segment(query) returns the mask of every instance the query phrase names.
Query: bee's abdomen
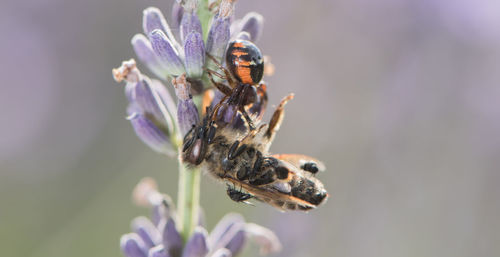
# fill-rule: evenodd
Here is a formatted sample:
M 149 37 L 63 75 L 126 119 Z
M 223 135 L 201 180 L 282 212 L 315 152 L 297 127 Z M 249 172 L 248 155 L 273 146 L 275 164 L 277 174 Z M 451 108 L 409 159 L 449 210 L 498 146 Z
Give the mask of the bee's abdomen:
M 312 177 L 299 177 L 297 176 L 290 181 L 291 188 L 291 195 L 315 206 L 319 206 L 328 195 L 321 182 L 316 179 Z

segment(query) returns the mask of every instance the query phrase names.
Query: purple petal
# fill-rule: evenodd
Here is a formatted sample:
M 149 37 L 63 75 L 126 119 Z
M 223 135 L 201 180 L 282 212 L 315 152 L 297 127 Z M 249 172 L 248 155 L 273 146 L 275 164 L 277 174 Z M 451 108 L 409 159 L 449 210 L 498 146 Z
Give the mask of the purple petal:
M 185 54 L 185 66 L 187 73 L 188 78 L 200 78 L 203 73 L 203 67 L 205 60 L 205 52 L 203 39 L 202 34 L 194 31 L 187 35 L 184 46 Z
M 182 61 L 177 52 L 173 47 L 171 42 L 161 30 L 155 28 L 149 35 L 153 50 L 158 57 L 166 68 L 168 73 L 171 75 L 178 76 L 185 72 L 184 67 Z
M 173 26 L 174 28 L 178 28 L 180 26 L 181 22 L 184 13 L 184 9 L 176 0 L 173 5 L 171 15 Z
M 173 154 L 172 146 L 168 137 L 165 131 L 157 127 L 152 121 L 147 118 L 142 114 L 138 112 L 132 112 L 138 109 L 132 106 L 128 108 L 131 113 L 128 118 L 133 126 L 134 130 L 137 135 L 144 143 L 157 152 L 169 155 Z
M 169 253 L 168 253 L 163 245 L 159 245 L 155 247 L 154 247 L 149 250 L 148 257 L 170 257 Z
M 265 255 L 271 253 L 276 253 L 280 251 L 282 247 L 280 242 L 276 235 L 270 230 L 257 224 L 249 223 L 246 226 L 245 230 L 249 238 L 257 243 L 260 247 L 260 254 Z
M 182 136 L 184 136 L 192 127 L 192 126 L 197 124 L 199 120 L 198 110 L 192 99 L 190 92 L 190 84 L 186 80 L 185 76 L 183 75 L 172 80 L 172 84 L 174 85 L 175 91 L 178 98 L 177 112 L 177 116 L 179 128 Z
M 159 232 L 151 221 L 145 217 L 136 217 L 132 222 L 132 229 L 136 234 L 140 236 L 144 243 L 147 248 L 148 249 L 153 247 L 156 245 L 161 243 L 161 237 L 160 232 Z
M 157 76 L 164 79 L 168 76 L 168 74 L 163 66 L 155 54 L 149 41 L 143 34 L 137 34 L 132 38 L 131 43 L 136 54 L 140 61 L 142 62 Z
M 251 41 L 255 42 L 259 39 L 262 33 L 263 27 L 263 20 L 264 22 L 263 16 L 255 12 L 251 12 L 247 14 L 246 14 L 240 23 L 241 29 L 241 31 L 247 32 L 249 33 L 251 37 Z
M 180 128 L 181 134 L 183 137 L 192 127 L 192 126 L 197 124 L 199 120 L 198 111 L 192 99 L 184 100 L 179 99 L 178 106 L 177 111 L 178 109 L 177 117 L 178 115 L 178 123 Z
M 154 120 L 154 121 L 159 123 L 166 128 L 168 134 L 172 134 L 173 128 L 173 123 L 172 118 L 167 109 L 159 93 L 163 94 L 163 97 L 167 97 L 168 91 L 160 89 L 163 87 L 158 81 L 153 85 L 152 81 L 148 78 L 144 76 L 144 79 L 137 83 L 134 93 L 132 98 L 137 105 L 142 109 L 144 113 L 151 116 Z
M 245 31 L 241 31 L 241 33 L 240 31 L 236 37 L 236 39 L 241 40 L 245 40 L 249 41 L 251 40 L 251 36 L 250 33 L 249 33 Z
M 150 35 L 154 30 L 158 29 L 165 33 L 167 37 L 175 48 L 178 50 L 181 49 L 179 44 L 176 41 L 166 20 L 161 12 L 158 8 L 154 7 L 148 7 L 143 12 L 143 30 L 146 35 Z
M 198 17 L 194 11 L 190 11 L 192 12 L 184 12 L 181 22 L 180 27 L 180 34 L 182 42 L 185 42 L 187 39 L 187 37 L 190 33 L 195 32 L 202 34 L 202 29 L 200 21 Z
M 167 221 L 166 220 L 171 217 L 174 211 L 174 206 L 173 202 L 170 197 L 170 196 L 166 195 L 162 195 L 163 199 L 162 200 L 159 204 L 155 204 L 153 207 L 151 217 L 152 215 L 152 221 L 159 229 L 162 228 L 160 224 L 163 220 Z
M 175 222 L 172 218 L 168 218 L 165 222 L 166 223 L 158 225 L 162 228 L 163 242 L 163 244 L 166 248 L 172 257 L 173 256 L 179 256 L 182 251 L 183 243 L 183 241 L 178 231 L 177 230 Z
M 206 48 L 208 53 L 214 57 L 220 62 L 225 53 L 227 45 L 230 35 L 230 25 L 229 18 L 225 18 L 216 16 L 213 21 L 208 35 Z
M 192 235 L 187 242 L 185 247 L 183 253 L 182 257 L 206 257 L 204 256 L 208 253 L 207 236 L 207 232 L 204 228 L 200 227 L 196 227 Z
M 128 257 L 145 257 L 147 256 L 145 252 L 145 247 L 144 243 L 137 234 L 133 233 L 129 233 L 122 236 L 120 240 L 120 247 L 124 255 Z
M 223 248 L 221 248 L 219 249 L 209 256 L 212 257 L 232 257 L 231 251 L 227 250 L 229 249 Z
M 235 230 L 234 235 L 230 235 L 232 237 L 230 241 L 224 247 L 231 251 L 232 255 L 237 255 L 243 248 L 245 244 L 246 240 L 246 235 L 244 227 L 244 225 L 241 225 L 241 227 L 236 229 L 236 227 L 233 229 Z M 228 232 L 228 236 L 229 238 L 229 233 Z
M 213 246 L 213 249 L 226 248 L 231 251 L 232 255 L 237 255 L 243 248 L 245 244 L 246 240 L 245 223 L 240 222 L 238 223 L 233 223 L 222 235 L 219 240 L 217 240 Z
M 217 224 L 210 234 L 210 235 L 208 239 L 210 245 L 212 249 L 216 249 L 214 247 L 217 242 L 220 241 L 223 236 L 236 224 L 243 224 L 245 223 L 244 218 L 240 214 L 234 213 L 229 213 L 224 216 Z
M 158 103 L 158 107 L 159 107 L 163 115 L 165 122 L 166 127 L 171 135 L 174 131 L 174 122 L 177 118 L 176 113 L 177 111 L 175 102 L 166 88 L 161 81 L 157 80 L 150 80 L 150 84 L 152 91 L 155 95 L 154 96 Z

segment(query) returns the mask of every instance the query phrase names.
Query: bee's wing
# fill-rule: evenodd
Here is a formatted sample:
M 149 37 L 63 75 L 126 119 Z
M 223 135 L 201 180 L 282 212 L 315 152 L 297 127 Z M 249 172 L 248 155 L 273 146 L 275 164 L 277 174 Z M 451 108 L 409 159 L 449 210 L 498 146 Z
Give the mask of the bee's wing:
M 304 165 L 308 163 L 311 163 L 316 165 L 319 171 L 324 171 L 326 168 L 324 164 L 320 161 L 312 157 L 300 154 L 273 154 L 272 157 L 289 163 L 302 170 L 310 172 L 310 171 L 304 169 Z
M 310 203 L 297 197 L 290 195 L 290 192 L 285 192 L 292 189 L 286 187 L 287 183 L 277 181 L 273 183 L 261 186 L 254 186 L 241 181 L 230 177 L 223 178 L 231 182 L 237 187 L 241 187 L 246 191 L 251 194 L 257 199 L 266 202 L 271 205 L 279 209 L 284 210 L 301 210 L 306 211 L 311 209 L 316 208 L 316 205 Z

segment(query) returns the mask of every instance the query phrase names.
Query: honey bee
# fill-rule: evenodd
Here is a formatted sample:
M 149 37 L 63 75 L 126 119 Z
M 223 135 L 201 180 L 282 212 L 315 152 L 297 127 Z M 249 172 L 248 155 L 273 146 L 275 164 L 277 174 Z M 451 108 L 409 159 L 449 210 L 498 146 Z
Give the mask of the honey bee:
M 192 128 L 185 136 L 182 152 L 183 161 L 191 165 L 198 166 L 217 179 L 227 184 L 227 194 L 233 201 L 246 203 L 253 198 L 267 203 L 282 210 L 310 210 L 321 204 L 328 196 L 323 184 L 314 176 L 317 172 L 326 169 L 320 161 L 304 155 L 290 154 L 269 155 L 269 148 L 283 120 L 285 104 L 293 98 L 293 93 L 283 98 L 273 114 L 269 124 L 261 123 L 262 116 L 267 103 L 266 85 L 261 81 L 264 73 L 264 60 L 259 48 L 250 41 L 242 40 L 236 40 L 229 43 L 225 60 L 227 69 L 218 63 L 216 59 L 208 55 L 224 74 L 211 70 L 206 69 L 211 81 L 223 96 L 218 102 L 211 98 L 203 102 L 209 103 L 217 102 L 214 106 L 208 107 L 203 120 Z M 228 84 L 215 81 L 214 76 L 226 80 Z M 245 129 L 240 129 L 239 123 L 243 123 Z
M 301 210 L 306 211 L 314 208 L 322 203 L 328 196 L 323 184 L 315 177 L 316 172 L 326 169 L 320 161 L 304 155 L 288 154 L 269 155 L 269 148 L 282 122 L 284 115 L 284 105 L 293 98 L 293 93 L 283 98 L 273 114 L 269 124 L 257 122 L 258 127 L 243 132 L 233 129 L 230 124 L 223 122 L 219 119 L 221 102 L 206 113 L 202 121 L 188 132 L 184 138 L 183 153 L 182 157 L 185 162 L 195 166 L 199 166 L 217 179 L 228 183 L 227 194 L 232 200 L 238 202 L 245 202 L 252 198 L 262 201 L 282 210 Z

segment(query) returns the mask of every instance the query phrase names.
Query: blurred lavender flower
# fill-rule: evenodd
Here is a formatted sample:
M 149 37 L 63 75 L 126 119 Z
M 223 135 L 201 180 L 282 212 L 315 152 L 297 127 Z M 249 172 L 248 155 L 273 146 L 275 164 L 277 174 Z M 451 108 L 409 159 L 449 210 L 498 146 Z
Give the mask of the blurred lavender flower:
M 136 187 L 133 194 L 133 198 L 136 203 L 145 206 L 153 207 L 152 221 L 145 217 L 139 217 L 134 219 L 131 226 L 133 232 L 122 236 L 120 242 L 122 251 L 126 257 L 168 256 L 173 257 L 236 256 L 243 248 L 249 239 L 254 241 L 260 248 L 261 255 L 278 252 L 281 248 L 281 244 L 273 232 L 256 224 L 246 223 L 240 214 L 226 214 L 209 234 L 202 224 L 196 227 L 194 232 L 184 245 L 180 233 L 177 229 L 175 209 L 169 197 L 158 192 L 155 181 L 150 178 L 144 178 Z
M 174 155 L 174 150 L 171 143 L 171 136 L 175 134 L 176 107 L 172 105 L 173 101 L 170 95 L 163 85 L 159 81 L 150 79 L 140 73 L 136 66 L 135 62 L 132 58 L 131 60 L 123 62 L 121 67 L 113 70 L 114 77 L 118 81 L 126 80 L 125 93 L 129 102 L 127 109 L 128 118 L 139 138 L 146 144 L 156 151 L 162 153 L 169 155 Z

